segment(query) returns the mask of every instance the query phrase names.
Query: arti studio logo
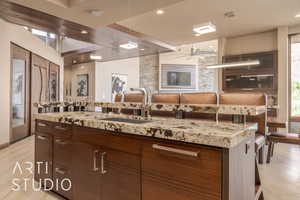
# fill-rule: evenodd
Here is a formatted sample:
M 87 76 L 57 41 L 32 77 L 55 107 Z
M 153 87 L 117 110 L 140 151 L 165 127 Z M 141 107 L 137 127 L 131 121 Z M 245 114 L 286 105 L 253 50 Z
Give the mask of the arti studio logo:
M 25 163 L 16 162 L 12 172 L 14 177 L 21 177 L 19 178 L 13 178 L 12 181 L 12 190 L 15 191 L 26 191 L 32 188 L 34 192 L 35 191 L 49 191 L 54 189 L 57 190 L 69 191 L 72 187 L 72 183 L 70 179 L 66 178 L 60 179 L 55 179 L 49 178 L 51 173 L 48 162 L 36 162 L 34 166 L 34 163 L 30 162 L 23 162 Z M 60 169 L 56 169 L 57 173 L 59 173 L 64 174 L 65 172 Z M 27 178 L 29 177 L 33 177 L 33 175 L 40 178 L 33 179 L 35 178 Z M 34 167 L 36 167 L 35 174 L 34 173 Z

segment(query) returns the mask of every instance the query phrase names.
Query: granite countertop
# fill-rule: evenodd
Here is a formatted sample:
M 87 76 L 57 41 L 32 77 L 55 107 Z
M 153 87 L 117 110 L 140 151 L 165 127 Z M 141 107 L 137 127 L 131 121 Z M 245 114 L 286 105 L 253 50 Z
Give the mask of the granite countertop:
M 187 112 L 210 113 L 228 114 L 235 115 L 243 115 L 254 116 L 262 114 L 267 111 L 266 110 L 266 106 L 262 106 L 240 105 L 226 105 L 218 104 L 220 105 L 214 104 L 167 104 L 157 103 L 153 103 L 151 104 L 146 106 L 146 109 L 148 109 L 152 111 L 183 111 Z M 95 103 L 95 105 L 101 107 L 118 108 L 135 109 L 142 108 L 144 104 L 138 103 Z
M 190 143 L 207 145 L 226 148 L 230 148 L 235 146 L 244 140 L 254 135 L 255 131 L 255 124 L 249 124 L 245 125 L 241 124 L 234 124 L 227 122 L 218 122 L 202 120 L 178 119 L 157 117 L 153 117 L 149 122 L 141 124 L 137 124 L 125 122 L 117 122 L 100 120 L 106 118 L 141 119 L 141 117 L 131 115 L 113 114 L 106 114 L 94 112 L 66 112 L 64 113 L 52 113 L 36 114 L 35 119 L 57 122 L 73 124 L 73 123 L 80 126 L 101 129 L 111 131 L 118 133 L 125 133 L 160 138 Z

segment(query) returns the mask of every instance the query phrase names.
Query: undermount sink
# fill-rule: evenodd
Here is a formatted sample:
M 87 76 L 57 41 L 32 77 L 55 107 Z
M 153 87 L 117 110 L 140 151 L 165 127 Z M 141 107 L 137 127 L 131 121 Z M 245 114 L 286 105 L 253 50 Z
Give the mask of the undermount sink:
M 129 123 L 138 124 L 142 124 L 152 122 L 148 120 L 129 119 L 123 118 L 104 118 L 99 120 L 107 121 L 120 122 Z

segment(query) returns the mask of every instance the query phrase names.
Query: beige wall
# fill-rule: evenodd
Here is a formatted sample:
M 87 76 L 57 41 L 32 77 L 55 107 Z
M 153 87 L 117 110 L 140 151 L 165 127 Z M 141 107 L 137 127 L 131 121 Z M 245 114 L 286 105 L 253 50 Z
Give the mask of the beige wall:
M 132 88 L 138 88 L 139 86 L 139 79 L 140 75 L 139 72 L 139 68 L 140 62 L 138 57 L 136 58 L 132 58 L 120 60 L 111 61 L 107 62 L 96 62 L 96 101 L 111 102 L 111 96 L 112 84 L 111 86 L 112 78 L 112 73 L 128 74 L 128 84 L 127 89 Z
M 59 54 L 55 50 L 50 47 L 46 46 L 46 44 L 26 30 L 19 26 L 14 25 L 7 23 L 0 19 L 1 34 L 0 41 L 1 50 L 0 57 L 0 89 L 1 93 L 0 104 L 0 145 L 4 144 L 9 142 L 10 122 L 10 75 L 11 71 L 10 66 L 10 42 L 12 42 L 51 61 L 52 62 L 62 66 L 63 60 Z M 61 66 L 61 72 L 62 78 L 63 76 L 63 69 Z M 61 86 L 63 82 L 63 78 L 61 80 Z
M 226 39 L 225 51 L 225 55 L 231 55 L 249 53 L 267 51 L 277 50 L 277 31 L 268 31 L 270 32 L 266 32 L 247 35 L 229 38 Z

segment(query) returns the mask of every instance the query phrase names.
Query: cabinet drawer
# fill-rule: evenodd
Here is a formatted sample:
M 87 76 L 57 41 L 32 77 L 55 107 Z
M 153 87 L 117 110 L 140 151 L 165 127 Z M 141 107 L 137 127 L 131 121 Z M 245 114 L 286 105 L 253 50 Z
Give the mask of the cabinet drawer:
M 81 142 L 109 148 L 112 149 L 134 154 L 141 154 L 141 142 L 138 140 L 124 134 L 111 132 L 112 131 L 106 131 L 98 129 L 87 128 L 83 127 L 74 127 L 74 131 L 73 140 L 77 142 Z
M 72 146 L 72 141 L 69 139 L 65 137 L 62 137 L 54 136 L 53 145 L 53 161 L 55 164 L 59 164 L 64 166 L 68 166 L 71 162 Z
M 38 120 L 37 121 L 36 126 L 36 130 L 37 132 L 48 133 L 54 135 L 58 135 L 58 136 L 62 135 L 65 137 L 71 137 L 72 135 L 72 126 L 70 125 L 61 123 L 53 122 Z
M 54 164 L 53 171 L 53 176 L 54 188 L 53 190 L 59 194 L 69 199 L 72 199 L 72 181 L 71 174 L 70 170 L 60 165 Z
M 170 143 L 152 142 L 148 142 L 143 145 L 142 168 L 142 177 L 143 199 L 146 200 L 160 198 L 159 195 L 164 196 L 166 200 L 176 199 L 180 199 L 192 200 L 196 199 L 209 200 L 217 200 L 221 199 L 222 185 L 222 155 L 221 150 L 202 146 L 196 147 L 197 146 L 175 145 Z
M 44 182 L 43 181 L 43 180 L 48 179 L 52 179 L 52 137 L 51 135 L 37 132 L 35 136 L 35 171 L 34 176 L 35 180 Z M 46 188 L 49 185 L 45 185 Z

